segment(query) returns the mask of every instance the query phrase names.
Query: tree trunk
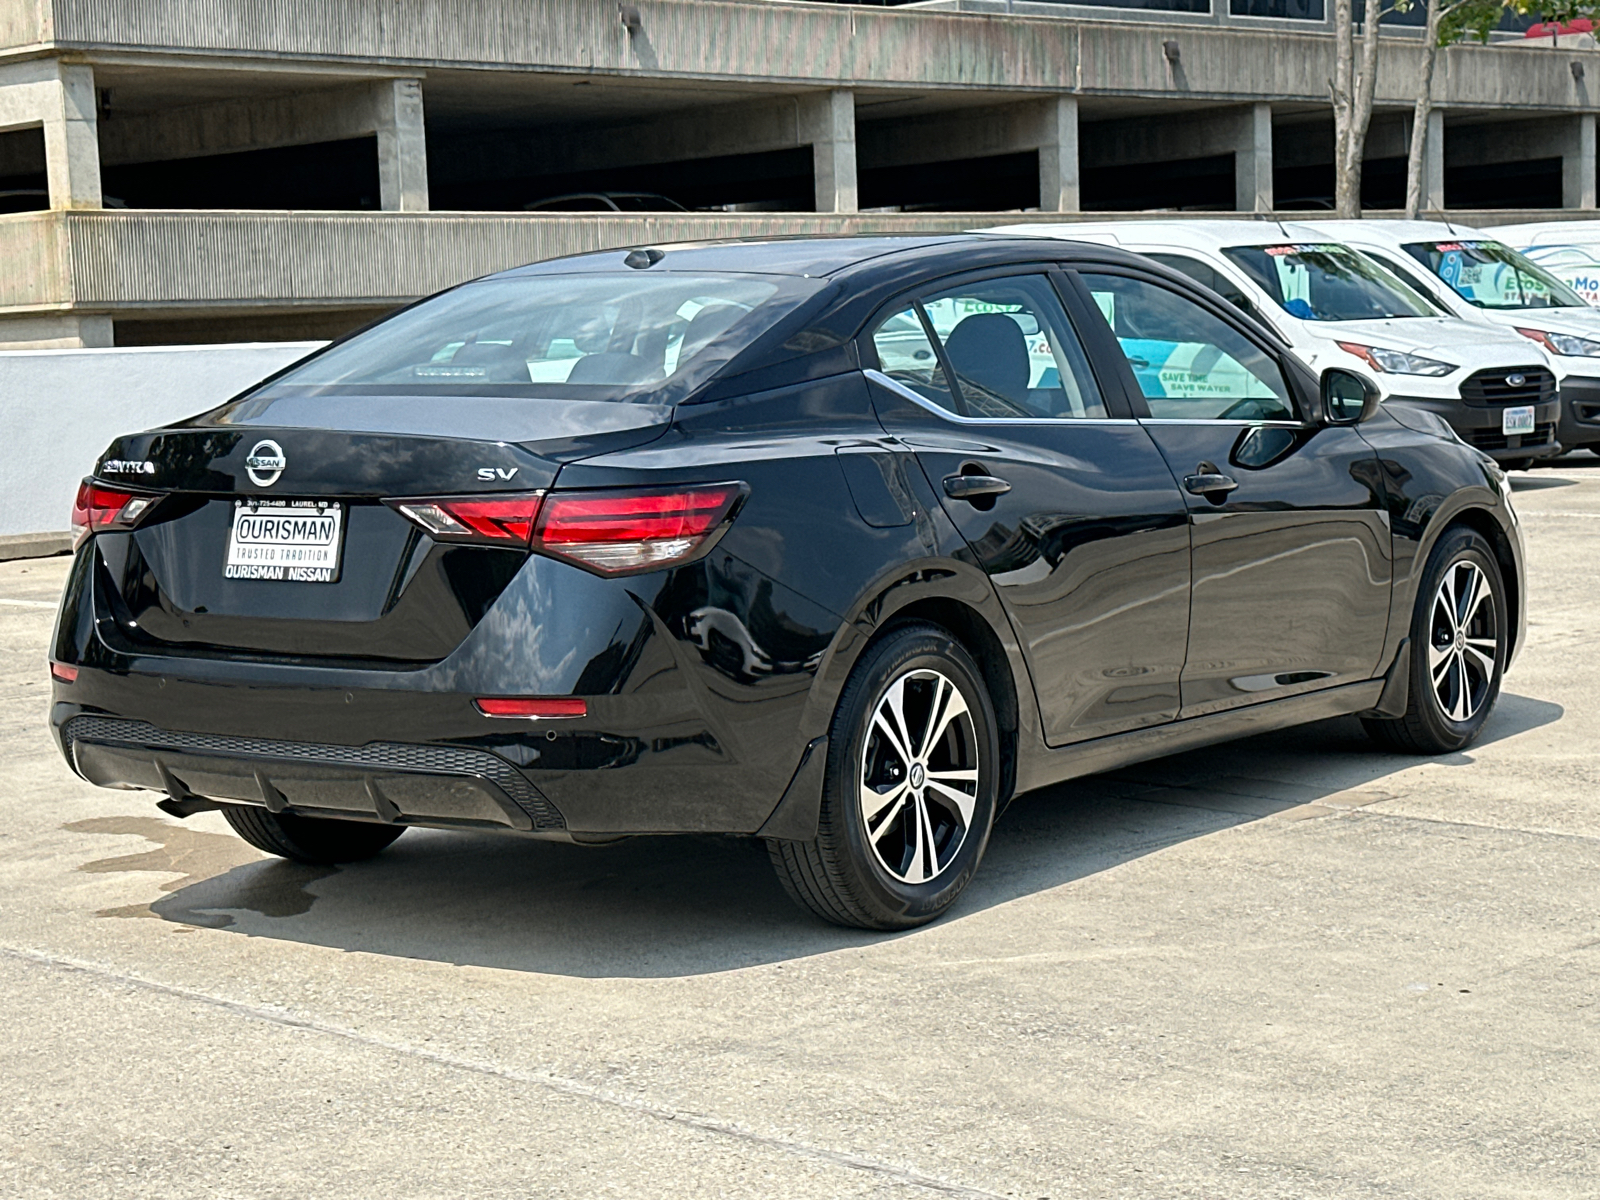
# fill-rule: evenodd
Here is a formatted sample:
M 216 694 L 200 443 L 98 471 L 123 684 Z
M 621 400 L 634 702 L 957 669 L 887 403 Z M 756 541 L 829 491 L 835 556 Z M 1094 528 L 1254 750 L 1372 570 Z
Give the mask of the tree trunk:
M 1381 20 L 1391 9 L 1384 8 L 1380 0 L 1367 0 L 1363 25 L 1361 61 L 1352 91 L 1349 132 L 1344 142 L 1345 158 L 1343 175 L 1347 193 L 1338 215 L 1345 218 L 1358 218 L 1361 214 L 1361 187 L 1364 150 L 1373 105 L 1379 62 Z
M 1442 5 L 1441 0 L 1427 0 L 1424 56 L 1414 109 L 1410 144 L 1408 154 L 1405 214 L 1407 219 L 1418 220 L 1423 204 L 1423 172 L 1425 167 L 1429 120 L 1431 112 L 1431 87 L 1439 49 L 1439 29 Z
M 1334 0 L 1333 17 L 1333 33 L 1335 45 L 1334 76 L 1329 82 L 1335 125 L 1335 209 L 1341 218 L 1359 216 L 1359 180 L 1353 189 L 1347 174 L 1352 125 L 1354 70 L 1354 29 L 1352 0 Z

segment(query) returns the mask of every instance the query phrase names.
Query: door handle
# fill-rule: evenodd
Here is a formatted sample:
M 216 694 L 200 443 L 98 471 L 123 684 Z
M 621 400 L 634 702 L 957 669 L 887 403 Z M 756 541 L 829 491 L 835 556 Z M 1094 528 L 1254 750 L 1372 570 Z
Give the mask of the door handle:
M 1214 499 L 1233 491 L 1239 486 L 1236 480 L 1223 474 L 1212 472 L 1206 472 L 1186 476 L 1183 482 L 1185 488 L 1189 493 Z
M 1002 495 L 1013 489 L 1010 483 L 997 477 L 985 475 L 950 475 L 943 478 L 942 483 L 945 494 L 952 499 L 963 500 L 973 500 Z

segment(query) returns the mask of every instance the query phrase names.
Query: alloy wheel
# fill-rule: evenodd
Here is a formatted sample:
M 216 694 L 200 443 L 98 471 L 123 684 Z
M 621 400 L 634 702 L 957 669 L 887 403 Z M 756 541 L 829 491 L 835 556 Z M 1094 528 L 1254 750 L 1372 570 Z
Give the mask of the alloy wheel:
M 972 714 L 958 686 L 938 670 L 923 668 L 905 672 L 890 683 L 875 708 L 864 746 L 859 783 L 860 812 L 868 845 L 882 868 L 902 883 L 925 884 L 940 875 L 957 856 L 971 827 L 979 784 L 978 740 Z
M 1431 606 L 1428 654 L 1429 679 L 1441 711 L 1449 720 L 1459 723 L 1470 721 L 1480 710 L 1491 691 L 1497 665 L 1498 627 L 1494 596 L 1485 572 L 1472 561 L 1460 560 L 1447 567 Z

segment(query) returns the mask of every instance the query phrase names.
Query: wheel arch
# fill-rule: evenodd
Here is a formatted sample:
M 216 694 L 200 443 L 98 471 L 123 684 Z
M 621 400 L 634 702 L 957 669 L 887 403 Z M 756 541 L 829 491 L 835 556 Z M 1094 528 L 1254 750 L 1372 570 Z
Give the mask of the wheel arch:
M 1523 599 L 1518 562 L 1509 537 L 1500 523 L 1489 510 L 1477 507 L 1467 507 L 1453 514 L 1430 541 L 1422 560 L 1432 553 L 1435 545 L 1453 528 L 1467 528 L 1481 535 L 1491 546 L 1501 573 L 1507 604 L 1508 664 L 1520 648 L 1518 640 L 1521 629 Z

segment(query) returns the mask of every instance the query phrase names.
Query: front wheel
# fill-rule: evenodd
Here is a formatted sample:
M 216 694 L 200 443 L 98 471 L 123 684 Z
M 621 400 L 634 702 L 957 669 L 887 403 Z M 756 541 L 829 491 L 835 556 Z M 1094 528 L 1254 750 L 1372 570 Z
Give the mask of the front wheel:
M 907 929 L 937 919 L 965 889 L 982 857 L 995 816 L 999 776 L 997 720 L 980 670 L 964 647 L 940 627 L 920 623 L 895 629 L 869 650 L 847 681 L 831 727 L 818 836 L 809 842 L 769 841 L 769 852 L 781 881 L 793 898 L 825 920 L 842 925 L 881 930 Z
M 1498 698 L 1509 642 L 1509 618 L 1499 564 L 1484 537 L 1463 527 L 1445 534 L 1428 559 L 1412 620 L 1409 692 L 1406 712 L 1397 719 L 1363 719 L 1368 733 L 1387 748 L 1418 754 L 1439 754 L 1461 750 L 1477 739 Z

